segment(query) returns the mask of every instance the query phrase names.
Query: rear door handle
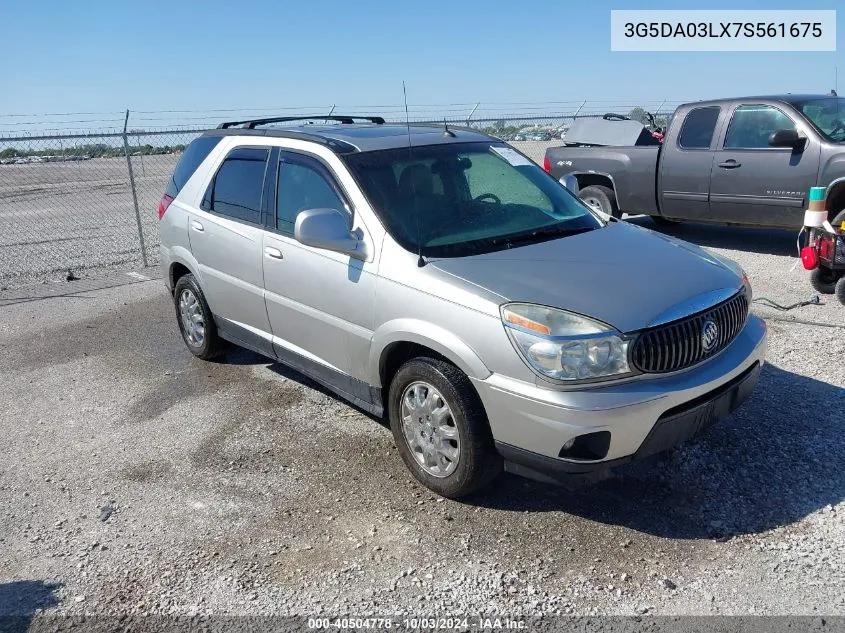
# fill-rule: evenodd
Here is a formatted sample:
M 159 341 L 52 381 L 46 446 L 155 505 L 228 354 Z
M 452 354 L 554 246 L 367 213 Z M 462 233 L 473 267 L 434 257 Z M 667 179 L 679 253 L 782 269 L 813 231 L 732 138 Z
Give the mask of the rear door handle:
M 283 259 L 283 254 L 279 249 L 272 247 L 265 247 L 264 250 L 265 256 L 276 259 Z
M 733 159 L 730 159 L 717 165 L 721 168 L 728 169 L 733 169 L 741 167 L 741 163 L 740 163 Z
M 204 229 L 203 225 L 199 222 L 195 220 L 191 220 L 191 228 L 196 231 L 200 232 L 204 231 Z

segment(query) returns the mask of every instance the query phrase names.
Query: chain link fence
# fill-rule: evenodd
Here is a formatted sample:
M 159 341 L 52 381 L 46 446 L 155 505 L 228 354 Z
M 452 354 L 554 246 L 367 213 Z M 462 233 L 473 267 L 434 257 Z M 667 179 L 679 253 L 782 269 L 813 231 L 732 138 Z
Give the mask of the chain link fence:
M 80 134 L 7 134 L 0 136 L 0 288 L 49 279 L 65 279 L 69 274 L 80 276 L 95 269 L 121 267 L 125 269 L 158 264 L 157 208 L 167 181 L 185 146 L 202 133 L 205 129 L 129 130 L 123 132 Z M 571 112 L 538 116 L 494 117 L 484 119 L 415 117 L 411 121 L 471 127 L 501 137 L 541 165 L 547 147 L 563 144 L 562 138 L 574 118 L 602 116 L 602 111 L 579 108 Z M 668 111 L 655 112 L 658 121 L 668 119 Z

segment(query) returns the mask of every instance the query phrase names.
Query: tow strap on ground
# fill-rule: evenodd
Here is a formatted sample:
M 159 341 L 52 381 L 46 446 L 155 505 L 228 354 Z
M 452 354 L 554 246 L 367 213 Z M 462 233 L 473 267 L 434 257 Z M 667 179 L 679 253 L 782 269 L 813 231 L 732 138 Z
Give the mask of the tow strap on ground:
M 780 311 L 788 311 L 792 309 L 809 305 L 820 305 L 820 298 L 818 294 L 814 294 L 809 300 L 799 302 L 785 306 L 781 305 L 769 298 L 764 296 L 757 297 L 752 300 L 752 304 L 758 302 L 764 305 L 771 307 Z

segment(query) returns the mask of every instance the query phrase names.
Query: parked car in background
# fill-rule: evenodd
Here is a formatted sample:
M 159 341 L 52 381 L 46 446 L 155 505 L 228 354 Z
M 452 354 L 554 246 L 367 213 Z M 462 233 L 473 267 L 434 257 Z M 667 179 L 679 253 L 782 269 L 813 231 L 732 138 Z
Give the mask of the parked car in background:
M 185 345 L 197 358 L 213 359 L 234 343 L 286 364 L 368 412 L 388 419 L 399 454 L 415 477 L 431 490 L 448 497 L 463 496 L 489 483 L 503 469 L 548 481 L 587 476 L 671 448 L 728 415 L 754 390 L 766 352 L 765 323 L 750 313 L 751 287 L 739 265 L 694 246 L 626 223 L 605 221 L 527 158 L 499 140 L 468 129 L 384 124 L 383 119 L 318 115 L 340 123 L 304 125 L 290 118 L 225 123 L 197 139 L 184 151 L 159 206 L 160 260 Z
M 827 186 L 827 206 L 831 220 L 845 216 L 845 98 L 827 95 L 787 95 L 726 99 L 685 104 L 676 109 L 661 145 L 656 142 L 632 146 L 565 146 L 547 149 L 544 166 L 556 179 L 570 175 L 577 179 L 581 197 L 594 208 L 618 218 L 624 213 L 649 215 L 658 220 L 688 220 L 747 225 L 797 228 L 802 226 L 810 186 Z

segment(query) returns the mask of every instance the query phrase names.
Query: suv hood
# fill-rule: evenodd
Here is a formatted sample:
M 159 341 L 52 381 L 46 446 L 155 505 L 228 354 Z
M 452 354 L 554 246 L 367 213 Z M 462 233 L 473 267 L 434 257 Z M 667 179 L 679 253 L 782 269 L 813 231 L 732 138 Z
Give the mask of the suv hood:
M 603 228 L 572 236 L 506 250 L 460 258 L 429 261 L 430 266 L 513 301 L 528 302 L 564 309 L 597 319 L 625 333 L 671 321 L 704 309 L 732 295 L 742 286 L 741 275 L 711 254 L 696 246 L 649 230 L 623 223 L 613 223 Z

